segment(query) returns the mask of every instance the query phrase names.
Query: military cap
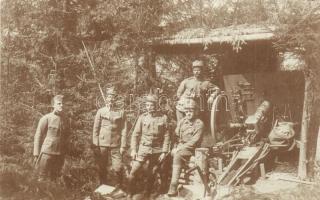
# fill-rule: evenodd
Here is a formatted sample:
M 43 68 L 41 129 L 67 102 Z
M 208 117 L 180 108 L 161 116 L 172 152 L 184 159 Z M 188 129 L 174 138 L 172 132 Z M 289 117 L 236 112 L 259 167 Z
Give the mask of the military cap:
M 194 62 L 193 60 L 192 67 L 192 68 L 197 67 L 203 68 L 202 67 L 204 66 L 204 62 L 201 60 L 195 60 Z
M 195 110 L 197 108 L 197 104 L 196 103 L 193 99 L 189 98 L 186 98 L 184 102 L 184 110 L 189 110 L 190 109 Z
M 106 95 L 116 95 L 116 92 L 115 87 L 110 87 L 106 89 Z
M 145 102 L 149 102 L 156 103 L 158 102 L 158 99 L 156 95 L 155 95 L 150 94 L 145 97 Z

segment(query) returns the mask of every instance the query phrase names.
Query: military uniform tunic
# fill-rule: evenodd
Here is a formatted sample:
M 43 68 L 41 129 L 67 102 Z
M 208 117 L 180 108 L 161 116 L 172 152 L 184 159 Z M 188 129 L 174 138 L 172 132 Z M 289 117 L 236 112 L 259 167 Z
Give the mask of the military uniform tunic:
M 140 115 L 137 121 L 132 135 L 131 144 L 131 150 L 137 152 L 136 157 L 132 164 L 132 168 L 128 177 L 128 190 L 129 194 L 131 194 L 136 183 L 135 180 L 138 170 L 142 168 L 143 164 L 148 160 L 148 168 L 145 173 L 148 185 L 146 186 L 145 191 L 151 192 L 154 182 L 155 177 L 154 170 L 156 166 L 160 164 L 159 161 L 159 156 L 163 153 L 167 153 L 169 149 L 170 135 L 169 136 L 167 117 L 168 116 L 159 114 L 151 115 L 147 113 Z
M 99 169 L 99 176 L 101 184 L 106 184 L 107 178 L 107 169 L 109 158 L 111 158 L 111 162 L 113 170 L 115 171 L 117 175 L 116 180 L 117 184 L 121 184 L 122 182 L 123 167 L 122 156 L 120 153 L 120 148 L 126 148 L 127 127 L 127 123 L 125 113 L 124 111 L 114 110 L 110 107 L 103 107 L 97 111 L 94 122 L 93 131 L 93 144 L 98 147 L 98 152 L 96 152 L 96 159 Z
M 110 110 L 110 108 L 104 107 L 97 111 L 97 113 L 95 117 L 93 129 L 93 144 L 97 146 L 112 147 L 118 147 L 125 148 L 126 146 L 127 129 L 127 125 L 125 113 L 124 111 Z
M 184 79 L 179 86 L 177 92 L 177 96 L 179 99 L 177 103 L 176 110 L 177 108 L 177 121 L 179 121 L 184 115 L 183 116 L 184 99 L 187 98 L 193 98 L 201 108 L 200 107 L 201 111 L 207 103 L 205 100 L 212 94 L 219 91 L 219 89 L 217 86 L 206 80 L 200 80 L 194 77 L 191 77 Z
M 188 96 L 194 97 L 198 97 L 202 95 L 210 90 L 214 90 L 219 88 L 218 87 L 206 80 L 201 80 L 197 79 L 194 77 L 191 77 L 184 79 L 179 86 L 177 92 L 177 96 L 178 98 Z
M 142 161 L 144 160 L 146 155 L 160 153 L 164 152 L 164 153 L 168 152 L 169 144 L 170 137 L 167 125 L 167 116 L 158 114 L 155 116 L 151 116 L 146 113 L 141 115 L 140 115 L 137 121 L 132 135 L 131 144 L 131 149 L 138 152 L 138 157 Z
M 183 160 L 184 160 L 188 157 L 194 154 L 194 152 L 195 148 L 199 146 L 200 141 L 203 135 L 204 123 L 199 119 L 195 119 L 194 121 L 190 121 L 186 118 L 184 118 L 178 122 L 175 132 L 178 139 L 177 147 L 176 147 L 178 150 L 176 154 L 174 155 L 173 162 L 174 165 L 181 165 Z
M 38 157 L 38 168 L 40 176 L 40 180 L 48 177 L 54 179 L 58 176 L 64 162 L 64 156 L 66 152 L 67 147 L 67 143 L 70 132 L 70 128 L 68 120 L 64 117 L 56 114 L 53 112 L 43 116 L 40 120 L 38 125 L 34 139 L 34 146 L 33 155 Z
M 167 195 L 171 195 L 175 196 L 177 193 L 177 187 L 179 182 L 179 178 L 181 173 L 182 166 L 194 153 L 194 151 L 201 139 L 203 133 L 204 123 L 199 119 L 190 120 L 186 118 L 182 118 L 178 123 L 175 132 L 178 138 L 176 146 L 172 152 L 173 159 L 172 172 L 170 187 Z
M 176 128 L 175 132 L 178 137 L 178 146 L 176 146 L 180 149 L 184 149 L 192 151 L 197 147 L 197 145 L 200 141 L 201 137 L 203 133 L 204 124 L 200 119 L 196 119 L 192 122 L 187 119 L 188 118 L 182 118 L 184 119 L 180 120 Z
M 34 139 L 34 148 L 33 155 L 39 157 L 40 153 L 44 153 L 52 155 L 60 155 L 65 153 L 66 149 L 67 139 L 70 133 L 69 130 L 69 124 L 66 119 L 52 112 L 43 116 L 40 120 L 38 125 Z

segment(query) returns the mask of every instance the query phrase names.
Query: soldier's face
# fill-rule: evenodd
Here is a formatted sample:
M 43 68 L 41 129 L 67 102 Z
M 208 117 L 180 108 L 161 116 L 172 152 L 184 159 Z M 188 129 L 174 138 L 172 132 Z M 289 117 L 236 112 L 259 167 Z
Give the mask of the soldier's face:
M 106 97 L 107 104 L 108 103 L 112 103 L 110 104 L 114 103 L 115 99 L 115 95 L 112 94 L 108 94 Z
M 194 67 L 193 70 L 193 74 L 195 77 L 199 77 L 201 74 L 201 69 L 198 67 Z
M 155 103 L 151 102 L 146 102 L 146 108 L 147 112 L 149 112 L 150 113 L 155 111 Z
M 185 112 L 186 118 L 190 120 L 193 119 L 194 119 L 195 115 L 195 111 L 190 109 L 191 110 L 186 110 Z
M 62 112 L 63 110 L 63 104 L 62 100 L 54 100 L 54 104 L 53 107 L 55 112 Z

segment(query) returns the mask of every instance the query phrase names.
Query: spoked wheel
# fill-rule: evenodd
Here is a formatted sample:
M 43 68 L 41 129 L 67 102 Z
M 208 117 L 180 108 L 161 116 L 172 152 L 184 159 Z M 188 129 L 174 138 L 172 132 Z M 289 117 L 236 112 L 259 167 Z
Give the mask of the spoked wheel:
M 226 95 L 224 94 L 219 94 L 215 99 L 212 104 L 211 110 L 210 121 L 211 134 L 214 141 L 214 144 L 221 141 L 228 126 L 228 124 L 231 120 L 231 116 L 228 103 L 228 99 Z

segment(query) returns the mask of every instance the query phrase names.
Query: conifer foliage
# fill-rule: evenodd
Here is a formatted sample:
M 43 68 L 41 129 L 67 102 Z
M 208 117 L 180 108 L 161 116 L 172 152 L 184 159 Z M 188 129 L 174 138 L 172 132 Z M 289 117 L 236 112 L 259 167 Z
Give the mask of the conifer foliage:
M 0 196 L 4 198 L 21 199 L 79 199 L 91 193 L 98 184 L 93 157 L 90 149 L 92 125 L 95 112 L 102 104 L 98 83 L 104 88 L 112 84 L 118 87 L 126 106 L 133 106 L 127 117 L 132 125 L 139 110 L 140 95 L 150 90 L 150 86 L 162 83 L 159 76 L 154 77 L 149 67 L 150 62 L 143 59 L 150 49 L 148 45 L 152 38 L 169 35 L 185 28 L 214 28 L 236 24 L 251 23 L 260 23 L 273 24 L 278 27 L 275 45 L 280 51 L 294 51 L 306 58 L 309 67 L 306 72 L 311 74 L 316 95 L 319 89 L 320 43 L 320 16 L 319 1 L 303 0 L 282 1 L 278 0 L 241 1 L 227 0 L 216 1 L 204 0 L 107 0 L 1 0 L 1 29 L 0 112 L 0 162 L 5 164 L 0 166 Z M 39 183 L 30 175 L 33 173 L 32 158 L 33 138 L 36 126 L 40 117 L 51 110 L 50 105 L 51 96 L 60 93 L 65 95 L 68 115 L 72 122 L 72 137 L 62 177 L 60 181 L 64 187 L 51 183 Z M 84 43 L 94 66 L 93 72 L 84 48 Z M 130 93 L 137 97 L 133 103 L 128 97 Z M 166 83 L 159 86 L 166 89 Z M 173 89 L 167 95 L 172 96 Z

